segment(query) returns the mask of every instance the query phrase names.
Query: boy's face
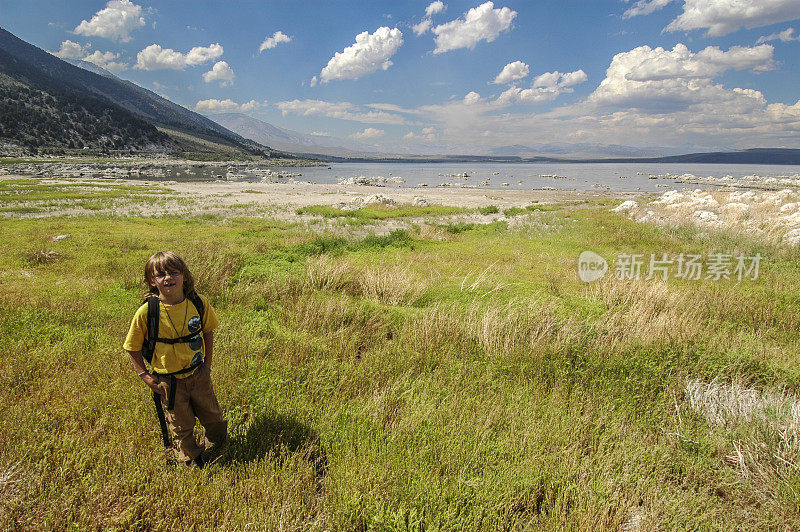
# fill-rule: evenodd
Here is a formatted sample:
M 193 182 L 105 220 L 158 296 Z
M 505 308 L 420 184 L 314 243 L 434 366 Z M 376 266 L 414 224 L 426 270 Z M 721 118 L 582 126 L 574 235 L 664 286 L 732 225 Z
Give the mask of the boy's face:
M 183 297 L 183 273 L 179 271 L 175 270 L 160 271 L 154 268 L 152 276 L 151 286 L 156 287 L 163 299 L 174 299 Z

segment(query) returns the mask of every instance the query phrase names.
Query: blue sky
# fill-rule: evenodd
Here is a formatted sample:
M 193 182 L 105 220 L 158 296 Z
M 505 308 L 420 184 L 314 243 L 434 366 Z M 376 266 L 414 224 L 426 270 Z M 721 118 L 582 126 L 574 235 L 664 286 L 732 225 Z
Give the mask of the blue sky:
M 24 40 L 61 56 L 89 60 L 193 110 L 205 113 L 239 111 L 284 128 L 306 133 L 350 138 L 391 151 L 396 148 L 435 150 L 436 146 L 483 147 L 557 142 L 698 148 L 800 147 L 800 0 L 687 0 L 439 1 L 435 2 L 337 1 L 232 2 L 190 1 L 149 2 L 138 0 L 86 1 L 0 0 L 1 25 Z

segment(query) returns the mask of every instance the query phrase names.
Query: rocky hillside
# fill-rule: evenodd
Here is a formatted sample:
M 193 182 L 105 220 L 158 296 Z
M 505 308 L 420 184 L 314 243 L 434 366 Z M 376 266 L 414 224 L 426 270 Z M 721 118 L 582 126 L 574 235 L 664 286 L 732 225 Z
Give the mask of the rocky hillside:
M 161 150 L 178 149 L 167 134 L 160 131 L 153 125 L 116 106 L 97 98 L 89 97 L 53 86 L 41 88 L 42 84 L 30 82 L 37 77 L 24 63 L 17 62 L 0 49 L 0 136 L 3 140 L 29 149 L 46 148 L 81 149 L 85 147 L 102 151 L 115 150 Z
M 201 158 L 231 158 L 272 154 L 272 149 L 237 135 L 203 116 L 184 108 L 132 83 L 110 75 L 106 76 L 73 65 L 19 39 L 0 27 L 0 140 L 5 144 L 15 144 L 31 150 L 40 148 L 74 150 L 89 148 L 102 151 L 131 150 L 165 151 Z

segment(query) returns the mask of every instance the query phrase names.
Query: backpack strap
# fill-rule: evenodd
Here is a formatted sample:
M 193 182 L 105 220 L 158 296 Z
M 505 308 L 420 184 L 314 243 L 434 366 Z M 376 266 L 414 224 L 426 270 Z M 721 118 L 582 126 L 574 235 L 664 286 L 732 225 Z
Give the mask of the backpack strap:
M 202 335 L 204 324 L 204 304 L 197 292 L 193 291 L 188 297 L 188 298 L 194 305 L 198 313 L 200 321 L 201 327 L 200 331 Z
M 155 346 L 158 339 L 159 319 L 159 301 L 157 296 L 151 296 L 147 298 L 148 309 L 147 314 L 147 328 L 148 334 L 142 349 L 142 355 L 144 359 L 148 364 L 152 364 L 152 358 L 155 350 Z
M 191 333 L 182 337 L 174 338 L 158 338 L 155 340 L 159 343 L 163 343 L 171 345 L 181 343 L 187 343 L 191 341 L 198 333 Z

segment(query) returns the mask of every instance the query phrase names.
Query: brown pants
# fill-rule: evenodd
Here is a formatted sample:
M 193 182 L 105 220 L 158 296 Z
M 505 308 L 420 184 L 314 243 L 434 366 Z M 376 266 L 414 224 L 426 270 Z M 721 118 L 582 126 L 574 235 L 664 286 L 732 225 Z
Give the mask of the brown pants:
M 227 440 L 227 422 L 223 417 L 221 408 L 215 395 L 210 376 L 210 370 L 205 366 L 201 366 L 185 379 L 175 378 L 175 395 L 174 410 L 168 411 L 168 394 L 162 394 L 161 400 L 167 423 L 180 461 L 189 462 L 201 454 L 205 447 L 198 444 L 193 433 L 196 417 L 205 429 L 206 439 L 214 444 L 221 444 Z M 160 386 L 168 390 L 171 380 L 167 377 L 158 377 Z

